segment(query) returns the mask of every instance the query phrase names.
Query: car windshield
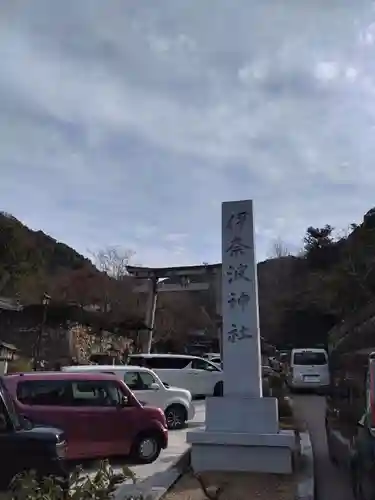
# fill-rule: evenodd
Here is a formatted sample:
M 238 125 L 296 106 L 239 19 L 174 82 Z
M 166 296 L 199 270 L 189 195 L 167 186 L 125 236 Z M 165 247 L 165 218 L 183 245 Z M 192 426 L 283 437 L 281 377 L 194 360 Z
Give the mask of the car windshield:
M 307 351 L 302 352 L 294 353 L 293 361 L 294 365 L 300 365 L 304 366 L 309 365 L 323 365 L 327 364 L 327 359 L 325 353 L 321 352 Z
M 4 383 L 1 380 L 0 386 L 0 390 L 3 396 L 4 401 L 6 406 L 9 413 L 9 416 L 12 421 L 12 422 L 16 429 L 19 429 L 23 427 L 21 423 L 21 420 L 19 415 L 14 404 L 14 402 Z

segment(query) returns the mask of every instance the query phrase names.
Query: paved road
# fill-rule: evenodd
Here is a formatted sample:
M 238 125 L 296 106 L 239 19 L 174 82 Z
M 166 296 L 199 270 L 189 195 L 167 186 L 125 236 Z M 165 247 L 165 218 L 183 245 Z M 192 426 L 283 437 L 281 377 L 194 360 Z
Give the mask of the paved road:
M 342 471 L 330 463 L 327 449 L 324 424 L 325 398 L 313 395 L 293 395 L 296 413 L 300 415 L 307 423 L 311 436 L 315 459 L 315 466 L 317 486 L 317 500 L 354 500 L 351 491 L 350 486 L 344 471 Z
M 354 500 L 351 494 L 350 486 L 345 476 L 345 472 L 339 470 L 329 462 L 325 436 L 324 421 L 325 400 L 323 397 L 312 395 L 293 395 L 296 411 L 307 423 L 312 439 L 315 458 L 315 464 L 317 484 L 317 496 L 316 500 Z M 189 429 L 203 425 L 205 418 L 205 401 L 195 401 L 196 411 L 196 415 L 194 421 L 189 424 L 187 429 L 169 432 L 169 445 L 167 450 L 163 450 L 158 460 L 152 464 L 135 466 L 131 467 L 139 480 L 145 479 L 155 473 L 164 471 L 187 447 L 186 442 L 186 433 Z
M 162 472 L 168 468 L 170 464 L 176 460 L 188 447 L 186 440 L 186 434 L 188 430 L 204 425 L 205 417 L 205 401 L 203 400 L 194 401 L 196 412 L 194 420 L 188 423 L 187 428 L 182 430 L 169 432 L 169 444 L 167 449 L 162 451 L 158 459 L 153 464 L 130 466 L 133 472 L 135 473 L 138 480 L 143 480 L 158 472 Z M 95 469 L 89 465 L 85 467 L 85 472 L 89 474 L 91 477 L 95 477 Z M 121 464 L 117 465 L 113 465 L 113 467 L 117 472 L 121 472 Z
M 171 463 L 188 448 L 186 441 L 186 432 L 190 429 L 204 425 L 205 417 L 205 400 L 199 400 L 194 402 L 196 413 L 194 420 L 188 424 L 187 428 L 182 430 L 169 432 L 169 444 L 167 449 L 162 451 L 157 461 L 151 464 L 135 466 L 131 468 L 139 479 L 144 479 L 157 472 L 160 472 L 168 468 Z

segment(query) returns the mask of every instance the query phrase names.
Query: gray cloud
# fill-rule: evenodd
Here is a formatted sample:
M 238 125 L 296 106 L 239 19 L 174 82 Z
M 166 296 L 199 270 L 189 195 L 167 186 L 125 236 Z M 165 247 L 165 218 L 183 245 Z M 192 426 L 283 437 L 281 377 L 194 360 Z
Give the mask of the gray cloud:
M 239 0 L 231 5 L 225 0 L 144 2 L 137 0 L 87 0 L 63 2 L 5 0 L 0 28 L 0 151 L 2 208 L 15 214 L 33 227 L 40 227 L 81 250 L 117 243 L 138 250 L 137 260 L 147 264 L 180 264 L 220 259 L 220 201 L 248 197 L 255 198 L 259 259 L 266 255 L 272 239 L 280 235 L 297 247 L 307 226 L 329 223 L 342 227 L 359 218 L 372 205 L 375 176 L 372 160 L 375 152 L 374 75 L 375 16 L 370 0 L 305 4 L 295 0 L 268 3 Z

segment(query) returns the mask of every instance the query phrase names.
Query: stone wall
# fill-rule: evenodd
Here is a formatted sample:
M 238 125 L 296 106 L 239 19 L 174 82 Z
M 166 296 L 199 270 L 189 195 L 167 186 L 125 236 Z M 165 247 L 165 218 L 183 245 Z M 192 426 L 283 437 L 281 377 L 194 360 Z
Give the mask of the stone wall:
M 40 358 L 52 363 L 60 362 L 74 358 L 80 359 L 83 356 L 78 353 L 77 342 L 74 337 L 79 326 L 74 325 L 66 327 L 55 327 L 45 326 L 40 345 Z M 40 332 L 40 326 L 24 326 L 4 329 L 0 329 L 0 337 L 2 341 L 14 344 L 19 350 L 21 355 L 30 359 L 33 357 L 34 347 Z M 90 346 L 90 341 L 86 343 L 88 349 Z
M 40 359 L 47 361 L 48 365 L 70 362 L 74 359 L 80 363 L 87 362 L 91 353 L 104 352 L 111 349 L 124 351 L 130 342 L 126 337 L 113 334 L 109 332 L 102 332 L 100 336 L 92 328 L 73 322 L 68 321 L 63 324 L 46 324 L 43 329 L 40 348 Z M 29 359 L 33 358 L 34 347 L 40 332 L 41 324 L 40 319 L 26 316 L 18 312 L 1 311 L 0 316 L 0 340 L 15 345 L 19 350 L 21 355 Z

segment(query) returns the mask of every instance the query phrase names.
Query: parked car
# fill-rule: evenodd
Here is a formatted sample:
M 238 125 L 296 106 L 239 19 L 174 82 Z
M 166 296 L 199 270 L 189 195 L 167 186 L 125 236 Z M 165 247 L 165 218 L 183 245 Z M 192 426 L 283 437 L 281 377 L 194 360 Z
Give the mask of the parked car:
M 35 372 L 5 376 L 3 380 L 14 399 L 19 412 L 34 422 L 57 426 L 65 431 L 67 442 L 67 459 L 98 458 L 131 455 L 137 462 L 151 463 L 159 456 L 161 449 L 167 447 L 168 439 L 168 432 L 164 413 L 158 408 L 142 406 L 126 385 L 114 375 L 99 373 Z
M 162 354 L 136 354 L 129 356 L 129 365 L 144 366 L 152 370 L 159 376 L 163 383 L 172 386 L 181 387 L 188 390 L 193 396 L 218 396 L 222 390 L 223 376 L 223 370 L 213 363 L 205 359 L 199 357 L 188 355 Z
M 287 374 L 287 383 L 291 390 L 302 389 L 315 389 L 324 390 L 329 386 L 330 378 L 327 352 L 323 349 L 313 348 L 307 349 L 293 349 L 291 353 L 290 362 Z
M 353 490 L 356 500 L 375 500 L 375 494 L 375 362 L 374 357 L 375 345 L 357 350 L 354 345 L 349 343 L 352 339 L 348 339 L 348 346 L 346 350 L 343 346 L 332 354 L 330 361 L 331 379 L 331 384 L 327 400 L 325 424 L 328 448 L 331 461 L 347 471 L 351 478 Z
M 68 476 L 65 460 L 67 444 L 62 430 L 50 427 L 35 427 L 17 412 L 14 402 L 2 380 L 0 380 L 0 447 L 3 457 L 0 472 L 0 490 L 6 490 L 14 477 L 21 472 L 27 470 L 35 470 L 40 477 L 52 475 L 66 480 Z
M 215 364 L 219 366 L 221 369 L 222 367 L 222 361 L 220 356 L 214 356 L 209 359 L 210 362 Z
M 179 429 L 183 427 L 187 420 L 193 420 L 195 413 L 195 409 L 192 400 L 192 395 L 188 390 L 164 385 L 156 373 L 147 368 L 143 367 L 119 365 L 83 365 L 79 366 L 70 366 L 61 368 L 65 372 L 96 373 L 100 372 L 113 374 L 122 379 L 141 403 L 157 407 L 162 409 L 165 415 L 167 423 L 169 429 Z
M 216 359 L 221 357 L 221 354 L 219 353 L 215 353 L 209 352 L 211 353 L 207 353 L 202 356 L 205 359 L 209 359 L 207 360 L 212 361 L 213 358 L 217 358 Z

